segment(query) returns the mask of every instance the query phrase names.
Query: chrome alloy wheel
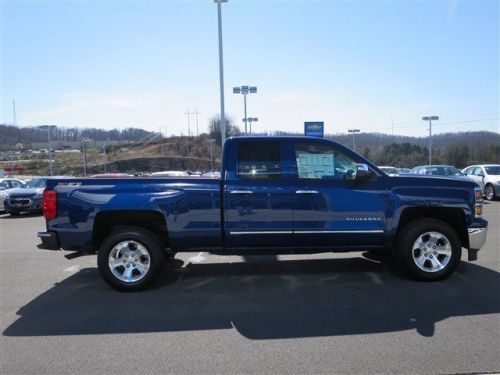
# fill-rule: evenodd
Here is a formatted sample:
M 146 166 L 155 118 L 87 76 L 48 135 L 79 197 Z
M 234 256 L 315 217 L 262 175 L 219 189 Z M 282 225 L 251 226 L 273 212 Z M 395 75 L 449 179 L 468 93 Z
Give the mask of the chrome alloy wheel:
M 138 242 L 130 240 L 120 242 L 114 246 L 109 255 L 108 260 L 108 264 L 109 268 L 115 277 L 121 281 L 126 283 L 130 283 L 138 281 L 145 277 L 149 270 L 150 266 L 150 255 L 145 246 Z
M 418 237 L 413 245 L 412 252 L 413 259 L 418 268 L 426 272 L 434 273 L 443 270 L 448 264 L 452 255 L 452 250 L 450 242 L 444 234 L 437 232 L 426 232 Z
M 489 185 L 488 184 L 485 188 L 485 195 L 487 200 L 493 200 L 495 193 L 493 186 Z

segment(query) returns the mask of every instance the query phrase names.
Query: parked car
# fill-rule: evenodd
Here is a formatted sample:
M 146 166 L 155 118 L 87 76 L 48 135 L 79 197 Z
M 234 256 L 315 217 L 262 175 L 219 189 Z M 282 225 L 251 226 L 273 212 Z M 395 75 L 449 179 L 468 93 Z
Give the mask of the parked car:
M 13 216 L 25 212 L 35 213 L 42 212 L 42 196 L 48 180 L 60 178 L 72 178 L 69 176 L 51 176 L 49 177 L 41 177 L 33 178 L 23 186 L 6 191 L 4 199 L 4 208 L 6 212 Z
M 104 173 L 100 174 L 96 174 L 89 176 L 92 178 L 112 178 L 129 177 L 133 177 L 133 175 L 131 175 L 124 173 Z
M 423 166 L 418 166 L 414 168 L 410 171 L 410 174 L 416 174 L 430 176 L 435 176 L 457 178 L 459 179 L 472 180 L 460 171 L 460 170 L 453 166 L 449 165 L 425 165 Z
M 189 176 L 189 174 L 187 172 L 183 171 L 162 171 L 160 172 L 155 172 L 150 175 L 153 177 L 176 177 Z
M 17 179 L 6 178 L 2 178 L 1 180 L 0 178 L 0 213 L 3 213 L 5 211 L 4 202 L 6 196 L 8 192 L 12 189 L 24 186 L 25 183 L 21 180 Z
M 206 172 L 201 176 L 206 177 L 219 178 L 221 177 L 221 173 L 217 171 L 209 171 L 211 172 Z
M 378 168 L 388 175 L 392 177 L 397 176 L 399 175 L 399 171 L 397 168 L 390 166 L 378 166 Z
M 492 200 L 500 196 L 500 165 L 496 164 L 489 164 L 487 165 L 475 165 L 464 168 L 462 172 L 481 186 L 484 192 L 484 196 L 485 196 L 487 200 Z
M 330 140 L 308 137 L 238 137 L 225 140 L 221 179 L 198 177 L 110 179 L 104 184 L 96 179 L 49 179 L 42 198 L 47 229 L 37 234 L 42 242 L 39 248 L 73 250 L 76 255 L 97 252 L 98 269 L 104 280 L 115 289 L 130 291 L 144 289 L 153 282 L 164 258 L 171 258 L 178 252 L 206 251 L 219 254 L 236 255 L 362 251 L 393 253 L 415 278 L 428 281 L 441 280 L 451 275 L 460 263 L 462 247 L 468 249 L 469 260 L 476 260 L 478 251 L 485 242 L 488 222 L 482 219 L 482 191 L 473 181 L 421 176 L 390 178 L 370 162 L 346 147 Z
M 399 172 L 399 174 L 409 174 L 411 171 L 411 169 L 409 168 L 397 168 Z

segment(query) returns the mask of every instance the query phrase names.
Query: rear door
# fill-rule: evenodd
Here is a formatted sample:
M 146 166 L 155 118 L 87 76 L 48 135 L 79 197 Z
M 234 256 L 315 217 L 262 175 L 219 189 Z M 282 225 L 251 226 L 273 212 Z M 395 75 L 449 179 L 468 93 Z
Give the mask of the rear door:
M 291 240 L 293 227 L 291 194 L 288 170 L 285 160 L 285 152 L 283 140 L 235 140 L 230 144 L 229 159 L 235 161 L 227 170 L 224 184 L 225 230 L 226 248 L 256 248 L 277 247 L 288 247 Z
M 299 247 L 332 247 L 379 246 L 383 244 L 386 225 L 387 194 L 385 184 L 386 176 L 380 176 L 372 181 L 360 182 L 355 180 L 357 167 L 357 161 L 340 150 L 333 143 L 313 141 L 296 141 L 292 147 L 292 160 L 296 160 L 291 167 L 291 178 L 294 224 L 294 244 Z

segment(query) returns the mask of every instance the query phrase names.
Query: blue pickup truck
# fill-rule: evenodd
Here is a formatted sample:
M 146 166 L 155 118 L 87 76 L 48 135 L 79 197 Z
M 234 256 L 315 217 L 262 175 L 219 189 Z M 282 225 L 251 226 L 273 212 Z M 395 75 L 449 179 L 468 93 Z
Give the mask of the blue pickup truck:
M 144 289 L 154 281 L 161 262 L 173 257 L 178 252 L 205 251 L 218 254 L 235 255 L 367 251 L 393 254 L 414 278 L 427 281 L 440 280 L 451 275 L 460 264 L 462 248 L 468 249 L 468 260 L 475 260 L 486 239 L 487 221 L 482 219 L 482 191 L 474 182 L 441 177 L 409 176 L 389 177 L 370 162 L 346 147 L 328 140 L 308 137 L 239 137 L 228 139 L 224 144 L 221 178 L 190 177 L 82 179 L 63 179 L 49 180 L 43 195 L 43 206 L 47 230 L 38 234 L 42 242 L 39 248 L 71 250 L 77 254 L 97 252 L 98 269 L 104 280 L 117 290 L 130 291 Z

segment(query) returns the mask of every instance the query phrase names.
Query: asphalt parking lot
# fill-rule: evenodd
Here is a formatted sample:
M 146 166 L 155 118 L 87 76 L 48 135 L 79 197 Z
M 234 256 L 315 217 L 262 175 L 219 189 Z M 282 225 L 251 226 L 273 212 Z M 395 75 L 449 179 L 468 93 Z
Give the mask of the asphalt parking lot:
M 500 245 L 499 238 L 500 202 L 485 204 L 485 218 L 490 222 L 487 242 L 475 263 L 463 261 L 457 273 L 445 282 L 423 283 L 410 280 L 390 264 L 367 259 L 362 254 L 264 257 L 226 257 L 197 253 L 181 254 L 172 265 L 166 265 L 160 280 L 153 289 L 139 293 L 119 293 L 109 288 L 98 275 L 95 256 L 85 256 L 70 261 L 62 257 L 64 253 L 38 250 L 36 232 L 44 228 L 43 217 L 25 215 L 18 217 L 0 216 L 1 333 L 0 368 L 2 374 L 27 373 L 374 373 L 460 373 L 500 371 Z

